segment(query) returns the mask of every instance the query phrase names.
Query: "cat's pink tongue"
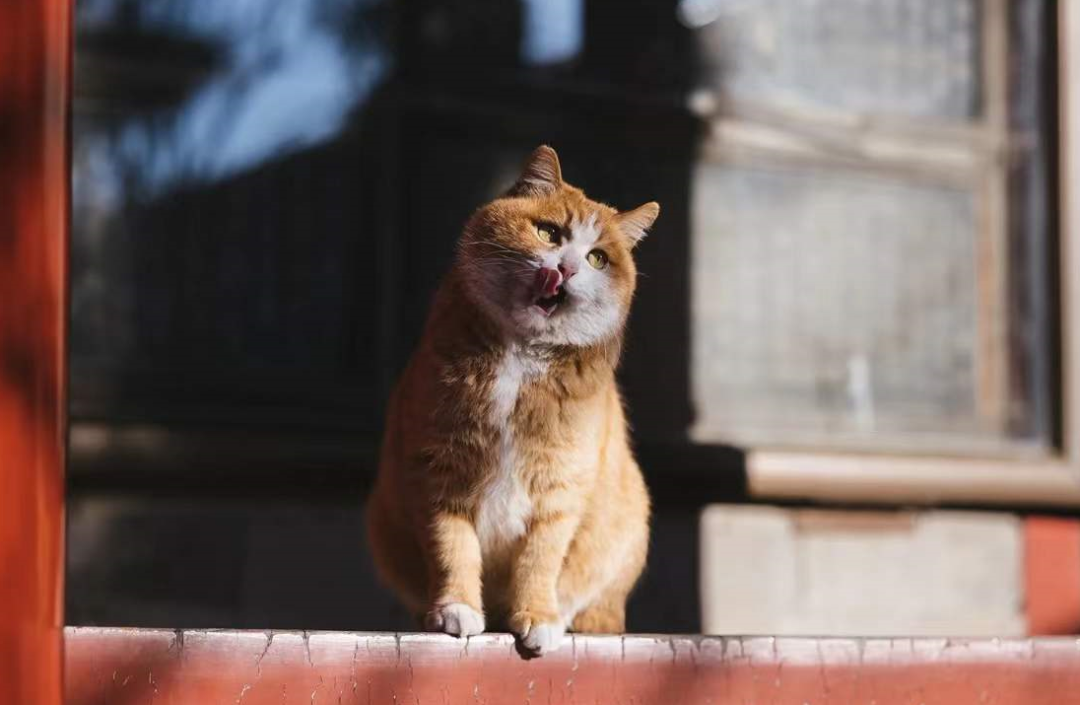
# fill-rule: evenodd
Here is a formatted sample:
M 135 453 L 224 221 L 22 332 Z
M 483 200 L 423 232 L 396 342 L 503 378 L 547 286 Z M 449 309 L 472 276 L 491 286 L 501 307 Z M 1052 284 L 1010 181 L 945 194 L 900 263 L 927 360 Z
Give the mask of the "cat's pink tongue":
M 550 268 L 540 268 L 537 273 L 536 280 L 536 284 L 541 296 L 546 298 L 556 295 L 563 280 L 563 275 L 559 270 Z

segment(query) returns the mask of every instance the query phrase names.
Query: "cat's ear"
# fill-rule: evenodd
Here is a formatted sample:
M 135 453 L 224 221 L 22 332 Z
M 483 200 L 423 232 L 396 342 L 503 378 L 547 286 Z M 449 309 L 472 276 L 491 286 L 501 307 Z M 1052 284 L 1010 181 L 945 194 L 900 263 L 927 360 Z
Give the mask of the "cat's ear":
M 532 153 L 526 162 L 521 175 L 507 195 L 514 196 L 538 196 L 547 195 L 555 191 L 562 183 L 561 167 L 556 152 L 550 147 L 542 145 Z
M 632 210 L 619 213 L 614 217 L 622 232 L 630 238 L 632 245 L 636 245 L 644 237 L 659 215 L 660 207 L 657 202 L 649 202 Z

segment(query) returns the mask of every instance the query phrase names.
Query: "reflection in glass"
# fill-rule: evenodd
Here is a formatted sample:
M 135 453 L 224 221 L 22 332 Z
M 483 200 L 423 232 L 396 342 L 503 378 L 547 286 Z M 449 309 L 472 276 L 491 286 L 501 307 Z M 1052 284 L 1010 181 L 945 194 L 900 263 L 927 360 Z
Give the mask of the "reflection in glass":
M 734 98 L 791 110 L 841 111 L 967 121 L 980 113 L 980 1 L 973 0 L 679 0 L 679 19 L 697 31 L 706 70 L 704 82 Z
M 583 0 L 522 0 L 524 15 L 524 28 L 522 54 L 527 64 L 540 66 L 559 63 L 575 58 L 581 51 L 584 38 L 583 15 Z
M 160 411 L 169 399 L 190 398 L 185 404 L 222 405 L 214 396 L 232 384 L 234 401 L 248 406 L 267 396 L 267 374 L 287 398 L 319 397 L 317 377 L 346 394 L 362 381 L 352 367 L 363 362 L 344 314 L 350 306 L 349 252 L 363 222 L 362 152 L 356 136 L 371 100 L 391 68 L 382 3 L 374 0 L 289 0 L 230 2 L 207 0 L 82 0 L 78 7 L 73 165 L 72 348 L 74 410 L 104 409 L 142 397 Z
M 249 167 L 266 158 L 328 139 L 341 129 L 349 113 L 368 96 L 388 69 L 385 53 L 376 41 L 355 42 L 345 21 L 351 13 L 362 13 L 372 0 L 280 0 L 276 2 L 221 3 L 210 0 L 171 0 L 153 3 L 135 3 L 118 0 L 85 0 L 79 7 L 79 32 L 90 36 L 99 31 L 125 32 L 134 37 L 144 33 L 182 39 L 211 47 L 222 57 L 216 69 L 177 106 L 163 115 L 123 117 L 111 130 L 107 142 L 82 147 L 109 151 L 114 158 L 141 170 L 136 179 L 140 188 L 154 192 L 185 181 L 216 179 Z M 131 56 L 125 58 L 136 63 L 145 57 Z
M 1006 96 L 1011 77 L 986 71 L 990 51 L 1008 45 L 1027 91 L 1037 91 L 1038 34 L 1016 25 L 1007 41 L 987 42 L 989 26 L 1004 30 L 1012 15 L 991 25 L 980 0 L 685 0 L 655 3 L 592 0 L 80 0 L 79 7 L 75 131 L 72 348 L 76 400 L 108 396 L 84 386 L 111 379 L 113 398 L 146 397 L 197 408 L 326 406 L 326 417 L 364 405 L 371 430 L 379 427 L 384 391 L 417 336 L 432 291 L 453 252 L 453 239 L 470 210 L 499 191 L 523 155 L 540 141 L 556 144 L 573 179 L 618 206 L 659 199 L 665 212 L 640 254 L 643 278 L 623 374 L 640 438 L 718 442 L 786 439 L 795 425 L 826 446 L 881 441 L 936 431 L 949 447 L 1042 438 L 1049 425 L 1041 284 L 1014 273 L 1044 243 L 1038 227 L 1016 226 L 1024 209 L 1039 210 L 1042 192 L 1014 186 L 1007 163 L 1034 174 L 1039 125 L 987 126 L 985 95 Z M 707 115 L 687 109 L 691 96 L 717 97 Z M 1010 12 L 1037 10 L 1041 0 L 1020 0 Z
M 703 167 L 697 172 L 694 231 L 694 383 L 698 411 L 698 432 L 703 436 L 775 437 L 781 428 L 791 442 L 822 436 L 878 438 L 899 434 L 997 437 L 1003 432 L 1003 419 L 994 417 L 978 386 L 981 356 L 980 285 L 975 268 L 979 234 L 975 199 L 963 190 L 900 179 L 822 170 Z

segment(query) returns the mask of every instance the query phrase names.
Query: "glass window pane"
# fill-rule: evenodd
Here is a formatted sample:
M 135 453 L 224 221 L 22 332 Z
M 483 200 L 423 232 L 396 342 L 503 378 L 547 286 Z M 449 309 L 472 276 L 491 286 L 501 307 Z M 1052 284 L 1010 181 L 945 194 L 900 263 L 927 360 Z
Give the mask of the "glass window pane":
M 711 81 L 734 98 L 781 106 L 965 120 L 975 117 L 980 109 L 979 29 L 981 25 L 978 0 L 682 0 L 679 11 L 684 22 L 699 29 L 702 58 Z
M 74 415 L 188 419 L 233 418 L 245 412 L 295 418 L 315 409 L 332 423 L 378 425 L 379 347 L 361 344 L 364 321 L 354 314 L 357 301 L 378 301 L 382 279 L 359 271 L 361 242 L 374 242 L 386 210 L 375 208 L 383 187 L 375 177 L 379 150 L 361 146 L 362 128 L 376 118 L 379 92 L 392 67 L 383 3 L 355 0 L 222 3 L 211 0 L 83 0 L 78 4 L 72 174 L 72 391 Z
M 983 321 L 981 298 L 994 295 L 982 289 L 977 268 L 981 222 L 978 195 L 958 188 L 821 168 L 767 168 L 703 165 L 697 169 L 693 205 L 693 385 L 699 438 L 769 440 L 776 442 L 897 440 L 906 436 L 938 437 L 938 443 L 999 437 L 1006 431 L 1000 405 L 980 387 L 987 349 L 980 341 L 1001 320 Z

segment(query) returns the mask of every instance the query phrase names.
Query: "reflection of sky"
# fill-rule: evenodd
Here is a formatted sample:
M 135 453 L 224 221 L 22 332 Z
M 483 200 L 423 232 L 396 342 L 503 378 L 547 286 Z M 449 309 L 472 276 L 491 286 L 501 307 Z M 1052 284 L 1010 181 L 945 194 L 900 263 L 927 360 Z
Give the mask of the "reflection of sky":
M 575 58 L 581 51 L 584 38 L 584 15 L 583 0 L 522 0 L 524 23 L 522 37 L 522 57 L 528 64 L 535 65 L 555 64 Z
M 171 115 L 135 118 L 122 125 L 113 147 L 125 162 L 137 170 L 141 188 L 154 192 L 179 182 L 220 178 L 248 168 L 272 156 L 320 142 L 338 133 L 348 113 L 368 96 L 386 71 L 385 56 L 373 43 L 350 42 L 339 29 L 347 24 L 349 13 L 359 11 L 379 0 L 135 0 L 139 25 L 218 44 L 223 53 L 223 68 L 206 81 L 184 105 Z M 82 0 L 77 9 L 81 28 L 113 25 L 125 0 Z

